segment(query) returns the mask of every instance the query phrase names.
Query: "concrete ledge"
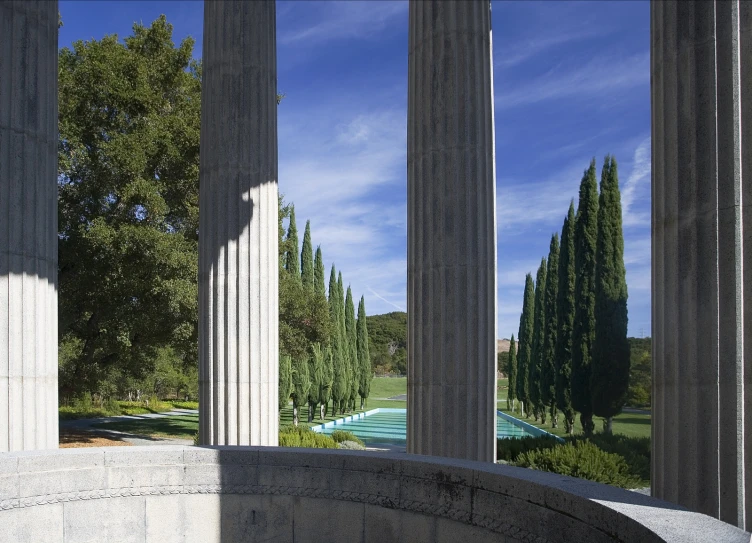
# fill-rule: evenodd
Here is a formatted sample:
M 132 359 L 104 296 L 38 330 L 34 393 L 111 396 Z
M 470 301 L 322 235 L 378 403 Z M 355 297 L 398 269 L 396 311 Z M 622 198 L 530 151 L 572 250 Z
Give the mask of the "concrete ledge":
M 703 541 L 750 542 L 750 534 L 705 515 L 688 512 L 674 505 L 620 489 L 558 475 L 493 464 L 428 457 L 340 451 L 252 447 L 182 447 L 176 446 L 22 452 L 0 454 L 0 520 L 4 540 L 64 542 L 102 541 L 179 542 L 321 541 L 336 542 L 444 541 L 549 542 L 581 541 L 698 542 Z

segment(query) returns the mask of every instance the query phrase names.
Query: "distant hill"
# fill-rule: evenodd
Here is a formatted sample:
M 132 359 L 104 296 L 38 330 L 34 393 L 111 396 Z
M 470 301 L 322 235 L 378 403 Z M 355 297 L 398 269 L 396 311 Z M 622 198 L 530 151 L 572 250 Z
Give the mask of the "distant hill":
M 369 347 L 373 366 L 375 373 L 406 373 L 407 333 L 407 312 L 392 312 L 385 314 L 368 316 L 367 320 L 369 336 Z M 499 353 L 508 353 L 510 346 L 510 339 L 497 339 L 497 349 Z
M 367 322 L 369 338 L 369 349 L 374 371 L 378 374 L 389 373 L 406 374 L 407 348 L 407 312 L 393 312 L 387 314 L 367 316 Z

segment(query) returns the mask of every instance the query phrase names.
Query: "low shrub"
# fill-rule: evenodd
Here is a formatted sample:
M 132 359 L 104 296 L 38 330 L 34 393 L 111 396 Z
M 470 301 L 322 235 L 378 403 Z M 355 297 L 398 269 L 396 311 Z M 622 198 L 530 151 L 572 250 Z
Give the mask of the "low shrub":
M 338 448 L 346 450 L 365 450 L 365 446 L 362 444 L 354 441 L 346 440 L 338 443 Z
M 307 427 L 287 425 L 279 429 L 279 446 L 284 447 L 326 448 L 334 449 L 338 448 L 337 443 L 330 437 L 326 435 L 314 432 Z
M 648 486 L 650 478 L 650 461 L 651 451 L 650 438 L 646 437 L 631 437 L 620 434 L 613 434 L 597 433 L 588 439 L 605 452 L 616 454 L 622 457 L 629 466 L 632 474 L 637 476 Z M 583 436 L 568 437 L 567 440 L 574 443 L 589 440 Z
M 586 479 L 591 481 L 608 484 L 624 488 L 634 488 L 640 486 L 640 478 L 632 473 L 629 466 L 623 457 L 617 454 L 605 452 L 594 443 L 584 440 L 573 443 L 568 443 L 550 448 L 539 450 L 530 450 L 519 455 L 514 463 L 516 466 L 529 468 Z
M 348 431 L 340 430 L 336 430 L 332 432 L 330 437 L 337 443 L 342 443 L 346 441 L 352 441 L 362 446 L 365 445 L 363 441 L 356 436 L 352 432 Z
M 636 481 L 635 486 L 648 486 L 650 479 L 650 438 L 631 437 L 619 434 L 610 435 L 602 433 L 597 433 L 590 437 L 579 435 L 565 437 L 566 443 L 574 445 L 582 443 L 592 444 L 605 453 L 615 454 L 621 458 L 627 466 L 630 477 Z M 548 436 L 499 439 L 497 447 L 497 461 L 515 465 L 522 455 L 534 452 L 541 452 L 563 446 L 560 441 Z
M 541 436 L 539 437 L 505 438 L 497 440 L 497 460 L 502 460 L 508 462 L 514 462 L 520 454 L 530 451 L 540 450 L 553 448 L 561 442 L 550 436 Z

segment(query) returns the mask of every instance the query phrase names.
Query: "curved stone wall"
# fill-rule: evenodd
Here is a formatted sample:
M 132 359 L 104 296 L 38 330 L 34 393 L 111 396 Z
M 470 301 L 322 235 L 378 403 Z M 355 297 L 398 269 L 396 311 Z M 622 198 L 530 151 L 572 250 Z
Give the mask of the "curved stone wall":
M 631 492 L 576 479 L 512 467 L 431 457 L 320 450 L 248 447 L 127 447 L 7 453 L 0 455 L 0 541 L 86 542 L 93 541 L 183 542 L 322 541 L 329 543 L 412 541 L 512 542 L 701 541 L 749 542 L 749 534 L 707 516 L 682 510 L 676 506 Z

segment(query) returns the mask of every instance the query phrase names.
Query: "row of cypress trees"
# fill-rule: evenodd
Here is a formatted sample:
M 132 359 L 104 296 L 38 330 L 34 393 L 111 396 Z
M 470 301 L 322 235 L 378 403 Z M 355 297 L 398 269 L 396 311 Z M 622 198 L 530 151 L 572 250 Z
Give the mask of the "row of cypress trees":
M 290 207 L 289 224 L 285 242 L 287 250 L 283 251 L 281 267 L 286 278 L 300 284 L 304 293 L 299 302 L 305 304 L 307 299 L 312 306 L 328 305 L 328 314 L 324 317 L 327 321 L 323 326 L 328 332 L 324 341 L 311 341 L 308 348 L 302 353 L 295 356 L 281 352 L 279 374 L 279 401 L 280 409 L 293 399 L 293 424 L 298 425 L 300 407 L 308 405 L 308 422 L 312 422 L 317 409 L 321 420 L 328 414 L 330 401 L 332 414 L 354 410 L 359 395 L 361 409 L 370 393 L 370 386 L 373 375 L 369 350 L 364 296 L 360 299 L 356 321 L 352 292 L 349 285 L 345 294 L 341 272 L 337 273 L 332 264 L 329 285 L 329 295 L 327 299 L 323 258 L 320 245 L 316 250 L 314 257 L 309 220 L 306 224 L 300 258 L 298 258 L 298 237 L 294 207 Z M 320 318 L 315 310 L 305 314 L 307 319 Z
M 563 416 L 566 432 L 574 433 L 575 411 L 580 413 L 581 426 L 586 434 L 593 434 L 593 415 L 605 418 L 604 432 L 611 433 L 613 417 L 620 413 L 626 399 L 629 381 L 630 355 L 627 337 L 627 291 L 620 195 L 616 159 L 607 155 L 601 174 L 600 196 L 598 192 L 595 159 L 584 173 L 579 190 L 579 203 L 576 215 L 573 200 L 564 221 L 560 239 L 557 232 L 551 238 L 548 259 L 543 257 L 534 283 L 531 273 L 526 274 L 523 306 L 517 338 L 510 338 L 508 408 L 515 410 L 515 400 L 519 400 L 518 410 L 524 415 L 545 423 L 548 414 L 553 427 L 557 427 L 559 411 Z

